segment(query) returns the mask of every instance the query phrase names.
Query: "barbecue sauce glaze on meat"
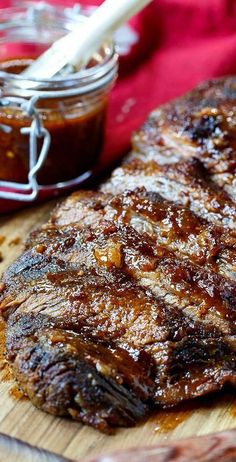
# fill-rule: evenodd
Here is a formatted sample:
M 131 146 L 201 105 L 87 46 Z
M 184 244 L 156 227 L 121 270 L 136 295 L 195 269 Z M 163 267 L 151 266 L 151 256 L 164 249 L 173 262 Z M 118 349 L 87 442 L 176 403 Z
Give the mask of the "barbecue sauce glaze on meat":
M 75 193 L 56 208 L 48 223 L 32 233 L 26 244 L 25 251 L 5 273 L 0 288 L 1 310 L 7 322 L 7 355 L 19 384 L 35 405 L 51 414 L 68 416 L 107 432 L 116 426 L 129 426 L 144 418 L 153 406 L 167 407 L 221 388 L 226 384 L 236 385 L 236 278 L 235 123 L 236 79 L 226 78 L 204 84 L 186 96 L 155 111 L 133 139 L 134 150 L 99 191 L 83 191 Z

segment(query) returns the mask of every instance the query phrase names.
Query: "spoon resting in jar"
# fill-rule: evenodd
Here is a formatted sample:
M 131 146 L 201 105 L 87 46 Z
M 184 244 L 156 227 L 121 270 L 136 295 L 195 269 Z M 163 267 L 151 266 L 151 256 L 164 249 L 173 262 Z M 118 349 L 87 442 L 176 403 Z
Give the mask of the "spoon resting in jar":
M 146 6 L 152 0 L 105 0 L 85 22 L 81 24 L 73 31 L 58 40 L 26 69 L 20 74 L 25 78 L 49 79 L 62 72 L 64 76 L 67 73 L 76 72 L 86 65 L 93 54 L 101 45 L 105 40 L 111 38 L 112 34 L 124 23 Z

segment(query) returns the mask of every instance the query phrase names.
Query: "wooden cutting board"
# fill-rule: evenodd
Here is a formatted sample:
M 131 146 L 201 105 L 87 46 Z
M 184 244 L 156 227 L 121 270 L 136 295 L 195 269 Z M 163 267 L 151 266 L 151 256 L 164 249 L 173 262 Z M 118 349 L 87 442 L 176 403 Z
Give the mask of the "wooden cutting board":
M 155 444 L 160 441 L 210 433 L 216 431 L 236 427 L 236 398 L 235 393 L 232 389 L 220 394 L 208 396 L 193 403 L 184 404 L 177 409 L 169 411 L 156 411 L 148 421 L 135 428 L 117 430 L 113 436 L 108 436 L 90 428 L 69 420 L 51 416 L 36 409 L 26 398 L 22 397 L 4 364 L 2 363 L 0 390 L 0 432 L 19 438 L 29 443 L 55 452 L 69 458 L 83 460 L 85 456 L 90 456 L 116 450 L 116 449 Z M 0 251 L 1 255 L 0 272 L 2 273 L 5 269 L 21 252 L 23 245 L 23 241 L 31 230 L 46 221 L 55 202 L 50 202 L 43 205 L 29 208 L 14 214 L 0 218 Z

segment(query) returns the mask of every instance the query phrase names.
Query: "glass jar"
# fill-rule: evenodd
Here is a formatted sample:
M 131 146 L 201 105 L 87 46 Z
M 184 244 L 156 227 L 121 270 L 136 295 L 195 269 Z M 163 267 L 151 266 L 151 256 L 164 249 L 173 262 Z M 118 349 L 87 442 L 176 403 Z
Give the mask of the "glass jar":
M 95 55 L 86 68 L 77 73 L 64 76 L 57 76 L 49 80 L 27 79 L 19 73 L 26 67 L 55 40 L 86 20 L 86 12 L 60 8 L 38 3 L 34 4 L 30 3 L 30 7 L 8 8 L 0 11 L 1 20 L 0 29 L 0 197 L 17 200 L 30 201 L 37 197 L 40 190 L 47 189 L 56 190 L 80 183 L 91 175 L 95 168 L 103 145 L 105 119 L 109 93 L 117 75 L 117 55 L 111 42 L 106 42 Z

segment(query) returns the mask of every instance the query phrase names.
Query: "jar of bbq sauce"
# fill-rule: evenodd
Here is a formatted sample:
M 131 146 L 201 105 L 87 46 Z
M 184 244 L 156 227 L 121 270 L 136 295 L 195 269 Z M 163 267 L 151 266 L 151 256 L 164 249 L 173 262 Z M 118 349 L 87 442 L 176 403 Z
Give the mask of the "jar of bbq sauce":
M 106 114 L 109 94 L 117 73 L 117 55 L 111 42 L 106 42 L 90 61 L 86 68 L 68 75 L 59 75 L 49 80 L 27 79 L 20 73 L 55 40 L 71 30 L 80 22 L 86 20 L 86 12 L 53 7 L 44 3 L 31 3 L 29 8 L 8 8 L 0 11 L 1 20 L 0 31 L 0 198 L 28 201 L 34 200 L 43 189 L 56 191 L 80 183 L 92 175 L 97 164 L 103 145 Z

